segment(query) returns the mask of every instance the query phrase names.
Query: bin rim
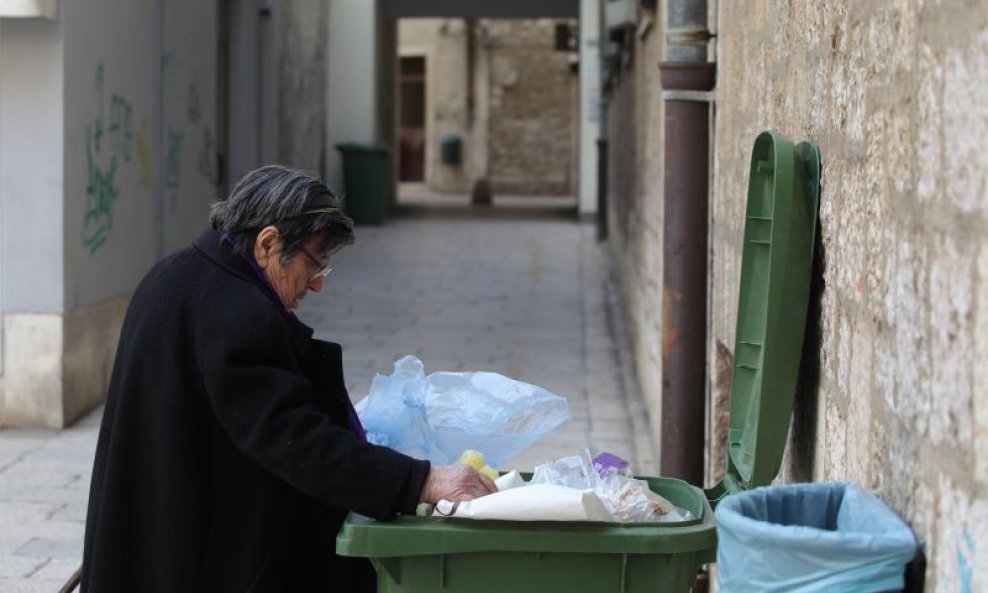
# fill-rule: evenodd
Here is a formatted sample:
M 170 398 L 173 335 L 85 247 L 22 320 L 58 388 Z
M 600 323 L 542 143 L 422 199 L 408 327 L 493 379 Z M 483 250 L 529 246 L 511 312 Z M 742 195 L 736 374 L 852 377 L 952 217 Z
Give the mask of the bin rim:
M 730 496 L 719 504 L 715 513 L 718 529 L 732 534 L 755 546 L 788 547 L 795 546 L 803 548 L 818 546 L 825 546 L 829 549 L 838 544 L 847 551 L 861 550 L 874 551 L 878 549 L 894 551 L 912 551 L 916 546 L 915 538 L 908 526 L 892 511 L 873 495 L 853 482 L 800 483 L 759 487 Z M 785 525 L 752 518 L 735 509 L 747 499 L 765 496 L 768 491 L 791 493 L 816 490 L 823 487 L 842 488 L 863 495 L 876 503 L 873 512 L 883 514 L 882 519 L 899 529 L 878 532 L 839 530 L 832 530 L 801 525 Z
M 610 554 L 682 554 L 709 551 L 713 556 L 716 546 L 715 522 L 712 511 L 699 525 L 656 527 L 642 529 L 629 529 L 621 525 L 563 522 L 453 521 L 447 519 L 416 523 L 403 518 L 391 523 L 375 523 L 373 528 L 377 533 L 374 538 L 367 538 L 358 520 L 348 519 L 337 537 L 337 553 L 343 556 L 377 558 L 504 551 L 517 552 L 593 553 Z
M 337 537 L 337 553 L 341 555 L 374 558 L 501 551 L 628 554 L 681 554 L 701 552 L 708 553 L 712 562 L 716 551 L 716 519 L 708 501 L 700 489 L 687 484 L 703 509 L 700 518 L 688 522 L 633 524 L 557 521 L 512 521 L 414 517 L 402 517 L 390 522 L 382 522 L 353 514 L 348 516 Z

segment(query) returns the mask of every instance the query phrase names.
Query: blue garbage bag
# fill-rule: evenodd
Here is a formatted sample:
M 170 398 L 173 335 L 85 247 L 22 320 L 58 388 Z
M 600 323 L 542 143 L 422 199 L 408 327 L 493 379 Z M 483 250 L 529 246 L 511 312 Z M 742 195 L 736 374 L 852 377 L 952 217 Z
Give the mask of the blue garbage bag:
M 356 404 L 356 409 L 370 442 L 392 448 L 408 455 L 441 464 L 454 463 L 465 449 L 480 451 L 489 465 L 497 467 L 570 419 L 568 400 L 542 388 L 490 372 L 438 372 L 425 376 L 423 362 L 414 356 L 406 356 L 395 362 L 393 375 L 374 377 L 368 396 Z
M 895 513 L 874 496 L 853 483 L 834 482 L 763 487 L 729 496 L 719 504 L 716 512 L 718 540 L 718 580 L 721 593 L 861 593 L 900 590 L 904 587 L 904 566 L 916 555 L 917 543 L 910 529 Z

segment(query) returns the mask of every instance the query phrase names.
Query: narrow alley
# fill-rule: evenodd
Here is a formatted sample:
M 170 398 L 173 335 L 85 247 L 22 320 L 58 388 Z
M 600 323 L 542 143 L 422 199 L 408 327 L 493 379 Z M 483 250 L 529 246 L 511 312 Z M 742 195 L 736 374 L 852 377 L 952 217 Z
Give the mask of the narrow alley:
M 527 470 L 546 459 L 577 453 L 587 446 L 621 455 L 645 473 L 656 474 L 640 393 L 635 380 L 605 247 L 596 241 L 594 227 L 544 210 L 531 209 L 510 217 L 446 216 L 439 214 L 401 218 L 380 227 L 356 227 L 357 243 L 341 252 L 324 291 L 307 297 L 298 315 L 322 338 L 343 343 L 347 387 L 354 402 L 364 397 L 375 373 L 390 373 L 394 361 L 407 353 L 417 355 L 431 371 L 486 370 L 532 383 L 569 398 L 572 420 L 504 466 Z M 80 563 L 88 486 L 100 416 L 100 408 L 66 431 L 10 430 L 0 440 L 0 591 L 7 593 L 54 593 Z
M 895 562 L 853 558 L 891 567 L 887 589 L 941 593 L 988 590 L 988 253 L 988 0 L 497 0 L 0 0 L 0 593 L 55 592 L 80 565 L 95 447 L 118 351 L 142 364 L 140 387 L 119 387 L 106 415 L 131 430 L 115 454 L 141 471 L 139 480 L 115 466 L 117 495 L 95 495 L 100 535 L 128 531 L 101 525 L 108 517 L 138 531 L 101 556 L 126 589 L 199 589 L 209 566 L 233 567 L 215 580 L 238 590 L 292 590 L 282 564 L 321 565 L 301 559 L 302 537 L 242 536 L 243 514 L 275 532 L 292 522 L 277 512 L 305 513 L 293 503 L 272 503 L 286 486 L 333 506 L 335 524 L 305 524 L 312 534 L 337 533 L 345 510 L 381 518 L 438 500 L 444 471 L 463 498 L 492 490 L 480 475 L 454 466 L 427 474 L 424 466 L 323 429 L 328 421 L 363 435 L 344 399 L 318 403 L 288 429 L 326 437 L 309 448 L 277 431 L 286 417 L 264 381 L 221 378 L 208 387 L 189 335 L 236 341 L 236 331 L 267 329 L 261 313 L 211 291 L 187 308 L 168 291 L 206 286 L 183 274 L 162 289 L 135 290 L 159 261 L 193 241 L 214 218 L 219 259 L 275 291 L 278 316 L 308 289 L 296 313 L 321 339 L 342 344 L 344 381 L 354 403 L 405 354 L 421 358 L 426 371 L 494 371 L 568 398 L 572 420 L 498 469 L 524 469 L 589 447 L 625 458 L 645 477 L 689 483 L 707 547 L 677 573 L 694 592 L 732 590 L 723 512 L 760 486 L 865 490 L 897 520 L 904 543 Z M 162 349 L 170 332 L 187 340 L 148 355 L 121 336 L 124 316 L 147 293 L 157 301 L 149 343 Z M 284 167 L 308 177 L 306 193 L 253 190 L 251 174 Z M 334 382 L 325 392 L 340 393 L 335 347 L 288 366 Z M 193 568 L 163 576 L 116 554 L 125 549 L 159 564 L 158 542 Z M 559 562 L 577 586 L 547 575 L 559 589 L 598 592 L 581 555 Z M 218 503 L 188 512 L 164 510 L 216 476 Z M 209 345 L 206 356 L 264 373 L 287 366 Z M 656 579 L 625 576 L 632 551 L 607 553 L 622 592 Z M 757 545 L 734 545 L 736 582 L 753 578 Z M 310 351 L 265 335 L 249 341 L 275 358 Z M 164 408 L 117 415 L 123 397 Z M 214 399 L 254 408 L 228 418 Z M 764 565 L 810 574 L 766 552 Z M 389 478 L 385 487 L 343 471 L 352 469 Z M 195 423 L 164 418 L 185 403 Z M 214 308 L 193 320 L 173 321 L 197 306 Z M 356 243 L 335 254 L 350 238 L 343 212 L 355 223 Z M 275 462 L 243 442 L 270 444 Z M 638 558 L 644 567 L 671 575 L 667 565 Z M 580 541 L 590 547 L 607 538 L 596 532 Z M 381 472 L 389 457 L 406 470 Z M 516 574 L 552 572 L 539 565 Z

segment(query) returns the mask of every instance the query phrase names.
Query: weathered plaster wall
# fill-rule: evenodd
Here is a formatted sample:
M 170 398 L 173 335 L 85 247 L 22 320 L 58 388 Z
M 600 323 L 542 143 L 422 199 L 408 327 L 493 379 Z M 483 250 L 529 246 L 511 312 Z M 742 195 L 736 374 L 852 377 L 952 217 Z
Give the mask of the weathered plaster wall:
M 72 309 L 129 293 L 147 270 L 162 254 L 186 244 L 204 224 L 208 206 L 216 197 L 215 117 L 216 109 L 216 13 L 214 4 L 184 0 L 165 3 L 160 18 L 151 2 L 137 3 L 115 0 L 102 0 L 84 7 L 74 4 L 65 5 L 62 15 L 65 33 L 65 251 L 66 307 Z M 153 40 L 159 33 L 162 39 L 160 60 Z M 156 112 L 155 93 L 161 90 L 161 112 Z M 156 118 L 161 118 L 161 138 L 155 138 Z
M 103 399 L 115 350 L 116 339 L 130 292 L 159 257 L 186 244 L 205 226 L 208 207 L 217 197 L 216 124 L 216 4 L 182 0 L 164 3 L 159 14 L 154 4 L 103 0 L 86 6 L 67 4 L 61 14 L 65 33 L 64 73 L 65 97 L 64 126 L 64 257 L 65 301 L 61 423 L 68 423 Z
M 619 287 L 625 306 L 639 381 L 645 401 L 654 444 L 658 447 L 661 441 L 658 429 L 661 424 L 662 331 L 661 317 L 663 210 L 664 144 L 662 135 L 664 111 L 658 67 L 664 30 L 660 22 L 654 22 L 646 37 L 626 46 L 626 56 L 615 58 L 622 64 L 607 84 L 608 182 L 608 236 L 617 272 Z M 655 13 L 645 12 L 645 18 L 655 19 Z
M 272 113 L 277 119 L 276 161 L 312 171 L 322 172 L 326 149 L 325 138 L 326 129 L 327 49 L 326 31 L 329 8 L 326 0 L 295 0 L 276 3 L 279 37 L 277 49 L 277 104 Z M 338 84 L 347 84 L 344 79 Z
M 37 19 L 0 19 L 0 426 L 25 423 L 55 425 L 61 420 L 57 414 L 61 396 L 61 377 L 57 367 L 62 347 L 60 312 L 63 306 L 62 247 L 62 78 L 62 33 L 57 21 Z
M 185 246 L 207 223 L 208 206 L 219 196 L 218 109 L 228 98 L 232 144 L 285 164 L 319 171 L 324 160 L 327 5 L 317 0 L 281 4 L 266 17 L 248 0 L 231 1 L 231 93 L 218 102 L 219 4 L 192 0 L 95 0 L 86 4 L 64 3 L 58 21 L 2 21 L 0 69 L 0 216 L 3 228 L 0 253 L 0 309 L 3 322 L 0 337 L 8 348 L 0 362 L 0 424 L 63 426 L 103 399 L 128 296 L 150 267 L 165 254 Z M 260 164 L 243 155 L 233 155 L 237 163 Z
M 580 95 L 579 116 L 580 120 L 578 173 L 579 179 L 579 210 L 582 216 L 596 214 L 598 209 L 598 141 L 601 137 L 601 104 L 600 100 L 601 82 L 601 20 L 600 6 L 598 0 L 580 0 L 579 41 L 579 77 Z
M 334 145 L 344 142 L 369 142 L 377 139 L 375 65 L 377 58 L 374 32 L 376 28 L 376 2 L 369 0 L 328 0 L 327 42 L 328 46 L 327 67 L 326 135 L 327 139 L 326 160 L 326 176 L 330 187 L 343 191 L 342 160 Z
M 207 224 L 209 206 L 218 198 L 217 187 L 219 176 L 217 157 L 217 3 L 197 0 L 167 0 L 164 5 L 164 41 L 165 61 L 162 74 L 164 120 L 161 150 L 164 168 L 164 253 L 186 246 Z
M 44 19 L 4 19 L 0 20 L 0 226 L 0 311 L 58 312 L 63 307 L 63 280 L 60 262 L 62 247 L 62 90 L 62 32 L 58 22 Z
M 58 21 L 35 19 L 0 19 L 0 426 L 32 424 L 58 427 L 61 422 L 62 374 L 59 366 L 63 345 L 61 311 L 63 306 L 62 229 L 62 111 L 63 105 L 62 60 L 63 36 Z
M 793 441 L 781 479 L 851 479 L 873 489 L 911 524 L 929 556 L 927 592 L 968 591 L 988 589 L 988 576 L 973 567 L 988 566 L 988 421 L 988 364 L 988 159 L 982 146 L 988 127 L 988 17 L 984 3 L 971 0 L 932 2 L 895 0 L 798 2 L 759 0 L 743 4 L 721 3 L 713 248 L 711 353 L 721 344 L 733 347 L 740 237 L 750 146 L 758 131 L 769 128 L 819 143 L 825 165 L 820 217 L 824 288 L 820 303 L 819 384 L 814 397 L 816 426 Z
M 153 134 L 154 121 L 153 102 L 154 76 L 153 3 L 122 0 L 98 0 L 85 6 L 78 3 L 66 3 L 61 14 L 64 33 L 64 129 L 65 309 L 72 309 L 130 292 L 156 258 L 156 207 L 153 200 L 154 167 Z

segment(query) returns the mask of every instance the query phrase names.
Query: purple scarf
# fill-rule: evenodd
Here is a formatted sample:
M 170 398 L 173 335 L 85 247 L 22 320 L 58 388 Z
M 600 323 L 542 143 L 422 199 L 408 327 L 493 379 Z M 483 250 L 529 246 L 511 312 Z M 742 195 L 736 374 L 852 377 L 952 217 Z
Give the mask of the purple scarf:
M 249 266 L 260 281 L 277 299 L 280 303 L 281 299 L 257 263 L 252 253 L 244 251 L 238 254 Z M 363 442 L 367 442 L 366 433 L 351 401 L 347 396 L 346 401 L 348 411 L 350 428 L 353 433 Z M 228 232 L 224 233 L 222 237 L 223 242 L 233 250 L 234 244 Z

